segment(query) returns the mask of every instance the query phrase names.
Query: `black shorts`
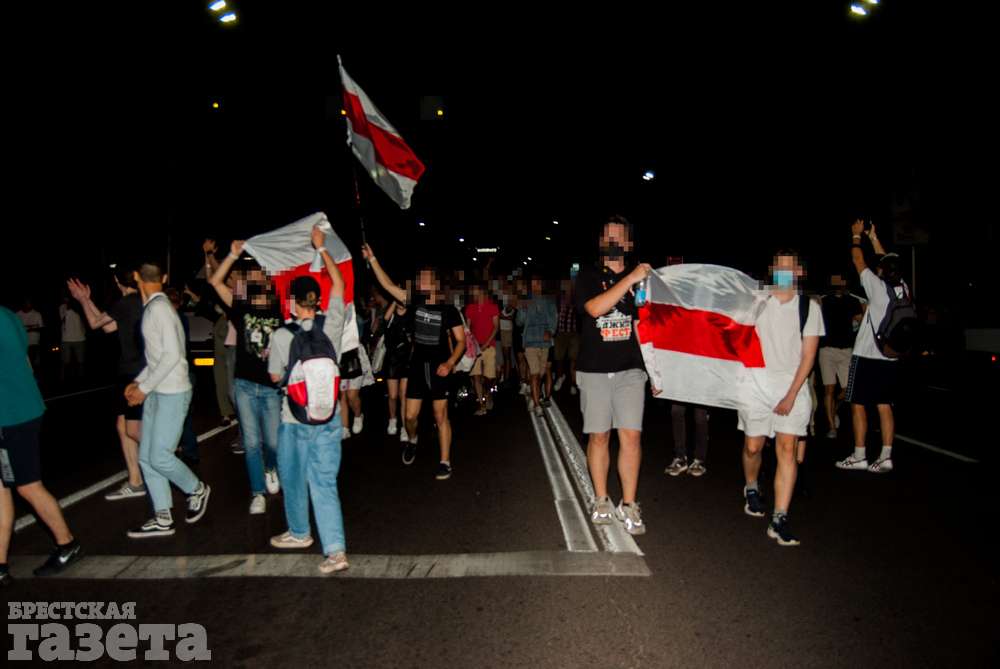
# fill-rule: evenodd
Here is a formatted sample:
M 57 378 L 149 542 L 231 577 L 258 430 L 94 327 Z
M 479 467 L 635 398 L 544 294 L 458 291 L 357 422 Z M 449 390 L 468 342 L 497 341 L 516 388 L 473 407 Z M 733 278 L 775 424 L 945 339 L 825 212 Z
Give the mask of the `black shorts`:
M 118 381 L 118 385 L 115 389 L 116 396 L 115 403 L 116 416 L 123 415 L 127 421 L 142 421 L 143 409 L 142 404 L 132 407 L 129 406 L 124 396 L 125 388 L 134 381 L 134 378 L 126 377 L 120 377 Z
M 0 428 L 0 474 L 5 488 L 12 488 L 40 481 L 40 432 L 42 416 L 33 420 L 16 425 Z
M 432 400 L 444 400 L 448 398 L 450 387 L 450 377 L 441 377 L 437 375 L 437 369 L 441 363 L 419 362 L 413 361 L 410 367 L 407 388 L 407 399 Z
M 862 405 L 891 404 L 895 401 L 898 388 L 899 362 L 888 360 L 880 360 L 856 356 L 852 356 L 846 394 L 846 400 L 851 403 Z

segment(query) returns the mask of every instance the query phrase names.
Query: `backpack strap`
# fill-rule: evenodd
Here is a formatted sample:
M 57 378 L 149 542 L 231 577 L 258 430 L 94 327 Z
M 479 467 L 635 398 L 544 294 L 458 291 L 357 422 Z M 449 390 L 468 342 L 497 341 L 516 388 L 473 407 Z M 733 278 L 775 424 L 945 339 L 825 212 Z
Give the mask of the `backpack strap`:
M 799 295 L 799 301 L 798 308 L 800 331 L 800 337 L 804 337 L 804 330 L 808 318 L 810 298 L 804 295 Z
M 289 344 L 289 358 L 285 372 L 279 386 L 283 390 L 287 388 L 292 368 L 292 355 L 296 336 L 303 330 L 297 322 L 290 322 L 282 326 L 292 333 L 292 340 Z

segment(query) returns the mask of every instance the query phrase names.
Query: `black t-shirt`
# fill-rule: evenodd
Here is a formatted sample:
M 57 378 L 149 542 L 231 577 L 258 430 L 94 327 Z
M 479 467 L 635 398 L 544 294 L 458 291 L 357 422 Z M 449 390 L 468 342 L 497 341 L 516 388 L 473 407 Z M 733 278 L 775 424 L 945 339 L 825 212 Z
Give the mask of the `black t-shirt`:
M 141 322 L 143 310 L 142 299 L 138 293 L 132 293 L 124 296 L 116 302 L 108 313 L 116 322 L 119 347 L 118 375 L 123 376 L 134 377 L 145 367 L 143 340 L 141 332 Z
M 274 386 L 267 369 L 267 362 L 272 334 L 284 324 L 281 313 L 275 309 L 257 308 L 243 300 L 238 300 L 227 310 L 227 314 L 235 329 L 237 334 L 235 377 L 267 386 Z
M 863 312 L 862 304 L 858 298 L 850 294 L 840 295 L 833 293 L 824 296 L 822 300 L 822 312 L 826 330 L 826 336 L 822 339 L 821 346 L 837 348 L 853 348 L 856 334 L 853 327 L 853 317 Z
M 605 292 L 625 277 L 627 273 L 616 274 L 606 267 L 599 269 L 586 269 L 577 276 L 575 291 L 581 337 L 577 368 L 580 372 L 603 373 L 619 372 L 634 369 L 645 369 L 633 325 L 637 313 L 632 294 L 627 292 L 610 312 L 596 319 L 590 316 L 584 308 L 585 303 L 594 297 Z
M 452 328 L 462 325 L 461 315 L 453 305 L 439 305 L 412 305 L 407 307 L 407 316 L 410 320 L 410 328 L 413 338 L 413 348 L 412 361 L 416 363 L 425 363 L 440 364 L 449 358 L 452 354 L 448 338 Z

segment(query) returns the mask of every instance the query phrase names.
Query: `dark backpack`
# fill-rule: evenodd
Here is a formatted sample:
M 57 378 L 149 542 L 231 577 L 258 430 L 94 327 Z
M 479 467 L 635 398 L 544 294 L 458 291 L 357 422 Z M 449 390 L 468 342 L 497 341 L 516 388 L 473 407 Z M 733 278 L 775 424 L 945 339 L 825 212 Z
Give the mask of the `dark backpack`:
M 282 384 L 288 399 L 288 406 L 295 419 L 301 424 L 318 425 L 329 423 L 336 411 L 340 381 L 340 375 L 335 348 L 327 335 L 323 331 L 324 315 L 317 315 L 309 331 L 294 323 L 284 326 L 293 333 L 286 374 Z
M 905 284 L 901 284 L 903 295 L 899 296 L 894 288 L 883 280 L 889 299 L 885 315 L 876 330 L 869 312 L 868 319 L 878 349 L 886 357 L 892 359 L 904 358 L 916 352 L 920 328 L 920 323 L 916 308 Z

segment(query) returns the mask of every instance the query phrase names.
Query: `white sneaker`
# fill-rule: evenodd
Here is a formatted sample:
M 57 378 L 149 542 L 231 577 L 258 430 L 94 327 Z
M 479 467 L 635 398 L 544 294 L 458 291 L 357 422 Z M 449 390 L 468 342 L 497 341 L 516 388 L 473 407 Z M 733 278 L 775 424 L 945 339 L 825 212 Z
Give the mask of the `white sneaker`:
M 631 535 L 640 535 L 645 533 L 646 529 L 641 517 L 641 511 L 638 503 L 634 503 L 626 505 L 622 501 L 615 510 L 615 514 L 618 520 L 623 523 L 627 532 Z
M 834 420 L 834 426 L 835 430 L 840 428 L 840 419 L 839 415 L 835 415 Z
M 258 515 L 266 513 L 266 500 L 264 495 L 254 495 L 249 508 L 250 515 Z
M 615 514 L 615 508 L 609 497 L 605 496 L 596 500 L 591 515 L 592 523 L 599 525 L 609 524 L 613 521 Z
M 361 433 L 363 429 L 364 417 L 363 415 L 359 415 L 354 418 L 353 422 L 352 433 L 356 435 Z
M 343 428 L 342 431 L 342 442 L 348 440 L 351 436 L 351 430 L 347 428 Z
M 868 463 L 866 459 L 855 459 L 853 454 L 843 460 L 836 463 L 836 467 L 840 469 L 862 471 L 868 469 Z
M 409 442 L 411 441 L 406 429 L 404 425 L 400 430 L 400 442 Z
M 272 495 L 277 495 L 280 491 L 280 483 L 277 471 L 275 470 L 268 471 L 265 471 L 265 483 L 267 492 Z
M 526 396 L 531 392 L 529 387 L 527 383 L 522 383 L 521 386 L 520 390 L 520 394 Z
M 539 405 L 536 405 L 533 409 L 533 413 L 539 418 L 543 418 L 544 416 L 544 412 L 543 408 Z
M 389 420 L 388 424 L 387 433 L 388 435 L 393 436 L 397 435 L 399 430 L 398 423 L 397 419 L 394 418 Z
M 868 467 L 868 471 L 872 473 L 887 473 L 892 471 L 893 465 L 891 458 L 887 458 L 881 459 L 873 463 Z
M 570 394 L 574 396 L 578 394 L 577 387 L 575 386 L 571 386 L 570 390 Z
M 560 391 L 565 381 L 565 376 L 560 376 L 555 382 L 553 387 L 555 392 Z

